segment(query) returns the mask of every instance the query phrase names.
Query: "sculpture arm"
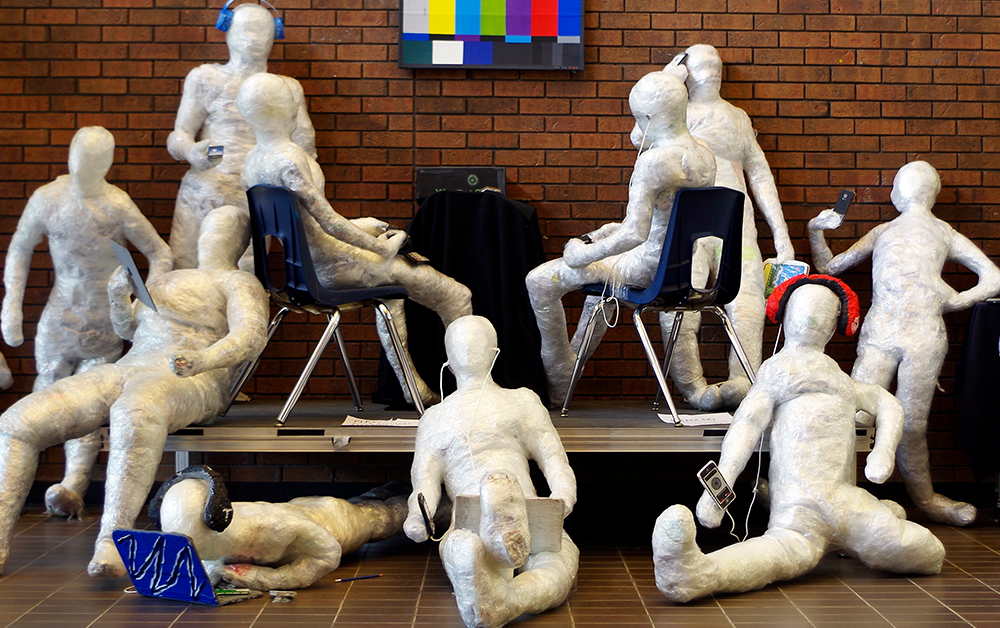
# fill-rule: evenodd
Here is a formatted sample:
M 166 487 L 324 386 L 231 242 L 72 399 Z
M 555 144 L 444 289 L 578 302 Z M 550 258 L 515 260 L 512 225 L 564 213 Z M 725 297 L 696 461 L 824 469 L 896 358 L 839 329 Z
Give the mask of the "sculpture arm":
M 732 423 L 723 441 L 720 457 L 719 469 L 726 481 L 732 486 L 757 447 L 762 436 L 773 416 L 774 404 L 769 394 L 761 386 L 755 386 L 748 394 L 735 413 Z M 706 490 L 699 500 L 696 509 L 697 516 L 702 525 L 709 528 L 718 527 L 724 512 Z M 767 375 L 765 373 L 758 373 L 758 381 Z
M 150 281 L 163 274 L 173 269 L 174 258 L 169 246 L 161 238 L 151 224 L 141 213 L 137 206 L 128 198 L 129 206 L 125 218 L 124 232 L 127 239 L 147 258 L 149 265 L 148 280 Z
M 23 343 L 23 301 L 30 269 L 31 259 L 35 248 L 43 239 L 46 229 L 44 217 L 47 208 L 43 207 L 44 203 L 36 192 L 29 200 L 10 243 L 5 262 L 4 277 L 5 294 L 0 312 L 3 336 L 8 345 L 17 347 Z
M 299 146 L 314 160 L 318 157 L 315 138 L 315 130 L 310 119 L 303 88 L 297 80 L 286 77 L 288 83 L 297 107 L 296 125 L 291 137 L 292 141 Z
M 263 591 L 306 588 L 339 566 L 341 558 L 341 546 L 335 537 L 327 530 L 312 521 L 301 521 L 296 524 L 296 538 L 291 547 L 298 550 L 298 555 L 291 563 L 275 567 L 255 565 L 243 563 L 226 565 L 223 571 L 223 579 L 239 586 Z M 280 525 L 289 525 L 287 521 Z
M 753 195 L 756 205 L 770 227 L 776 251 L 776 256 L 779 262 L 793 260 L 795 256 L 782 210 L 774 179 L 765 155 L 759 145 L 753 137 L 753 131 L 751 126 L 748 150 L 744 165 L 748 186 Z
M 1000 270 L 977 246 L 964 236 L 953 231 L 949 251 L 949 259 L 958 262 L 973 271 L 979 277 L 976 285 L 947 299 L 944 305 L 944 311 L 948 312 L 960 310 L 970 307 L 976 303 L 992 297 L 1000 292 Z
M 430 442 L 432 438 L 427 436 L 428 432 L 422 432 L 418 427 L 418 432 L 411 474 L 412 491 L 408 499 L 408 514 L 403 526 L 406 536 L 417 543 L 428 540 L 428 532 L 419 506 L 418 495 L 423 493 L 426 503 L 429 517 L 433 520 L 440 502 L 445 470 L 445 459 L 441 452 Z M 422 420 L 428 419 L 426 412 Z
M 883 483 L 893 471 L 895 453 L 901 439 L 904 427 L 904 411 L 898 400 L 891 394 L 878 385 L 855 382 L 858 409 L 875 416 L 875 442 L 867 458 L 865 475 L 871 482 Z
M 130 298 L 134 289 L 129 273 L 124 267 L 120 266 L 113 272 L 109 280 L 108 289 L 110 305 L 110 317 L 114 331 L 121 339 L 129 340 L 133 338 L 136 327 L 135 312 L 135 306 Z
M 207 117 L 206 105 L 200 101 L 203 97 L 202 68 L 196 68 L 189 73 L 184 82 L 181 100 L 176 117 L 174 130 L 169 135 L 167 141 L 167 149 L 171 156 L 180 161 L 186 161 L 196 170 L 205 170 L 213 166 L 207 155 L 207 151 L 211 138 L 195 141 Z
M 199 351 L 178 352 L 171 359 L 170 367 L 177 376 L 186 377 L 221 368 L 232 367 L 251 359 L 262 351 L 265 344 L 269 310 L 268 301 L 259 282 L 249 274 L 231 270 L 228 277 L 220 281 L 220 287 L 226 298 L 226 308 L 229 330 L 228 334 L 208 347 Z
M 831 209 L 822 212 L 808 223 L 809 235 L 814 267 L 817 272 L 823 274 L 836 275 L 852 267 L 871 255 L 878 236 L 884 225 L 879 225 L 870 231 L 846 251 L 834 257 L 827 244 L 823 230 L 835 228 L 841 224 L 842 217 Z
M 545 478 L 550 490 L 550 497 L 561 500 L 564 504 L 564 517 L 569 515 L 575 505 L 577 488 L 575 476 L 557 431 L 552 425 L 548 413 L 539 406 L 527 423 L 528 449 L 532 459 L 536 461 Z

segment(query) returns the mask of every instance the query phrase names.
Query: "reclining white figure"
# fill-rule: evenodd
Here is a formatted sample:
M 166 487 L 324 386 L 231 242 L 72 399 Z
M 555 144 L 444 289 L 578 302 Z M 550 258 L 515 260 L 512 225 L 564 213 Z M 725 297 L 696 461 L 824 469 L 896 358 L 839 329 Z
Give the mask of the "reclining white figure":
M 149 261 L 150 280 L 172 269 L 173 259 L 169 248 L 125 192 L 104 180 L 113 162 L 115 143 L 113 135 L 102 127 L 83 127 L 74 136 L 69 149 L 69 172 L 35 191 L 29 199 L 9 247 L 6 258 L 4 280 L 6 292 L 1 315 L 4 339 L 12 346 L 22 345 L 23 302 L 34 249 L 47 237 L 55 278 L 47 303 L 38 322 L 34 342 L 37 377 L 33 389 L 37 391 L 62 378 L 117 360 L 123 351 L 123 340 L 113 331 L 106 286 L 118 262 L 110 241 L 132 242 Z M 65 517 L 83 516 L 83 498 L 90 481 L 91 470 L 101 446 L 98 433 L 65 443 L 66 473 L 62 483 L 51 486 L 45 498 L 50 511 Z
M 629 188 L 629 198 L 624 219 L 619 223 L 608 223 L 580 238 L 570 239 L 563 248 L 563 256 L 540 265 L 527 275 L 526 284 L 541 336 L 541 354 L 548 382 L 551 403 L 556 404 L 564 400 L 587 325 L 579 324 L 571 342 L 567 336 L 567 325 L 561 297 L 588 284 L 605 283 L 611 296 L 615 285 L 649 286 L 658 264 L 675 192 L 679 189 L 711 186 L 716 176 L 715 159 L 705 142 L 693 138 L 686 128 L 687 93 L 681 78 L 665 72 L 653 72 L 640 79 L 630 92 L 629 104 L 637 124 L 643 129 L 645 150 L 637 156 Z M 590 347 L 593 353 L 608 326 L 599 315 Z M 599 297 L 588 297 L 580 321 L 587 321 L 599 301 Z
M 294 99 L 281 77 L 260 73 L 246 80 L 240 90 L 237 101 L 241 113 L 254 129 L 258 143 L 247 156 L 244 177 L 246 187 L 263 184 L 289 188 L 297 197 L 311 254 L 319 278 L 328 288 L 341 289 L 397 284 L 405 287 L 412 300 L 437 312 L 446 328 L 459 317 L 471 314 L 471 292 L 463 285 L 427 265 L 414 265 L 396 253 L 406 240 L 406 234 L 370 217 L 348 220 L 336 212 L 324 196 L 322 171 L 318 163 L 290 139 L 295 121 Z M 376 317 L 383 346 L 399 380 L 403 383 L 402 369 L 381 316 Z M 398 325 L 403 347 L 408 345 L 402 300 L 386 301 Z M 411 368 L 417 381 L 418 393 L 426 403 L 436 402 L 438 397 Z M 409 392 L 404 383 L 403 392 L 409 402 Z
M 758 208 L 771 230 L 779 262 L 794 260 L 794 254 L 774 180 L 764 153 L 756 139 L 756 133 L 747 114 L 721 97 L 722 62 L 716 48 L 701 43 L 688 48 L 663 70 L 674 74 L 681 62 L 686 70 L 685 83 L 688 91 L 687 128 L 693 136 L 706 142 L 715 155 L 717 167 L 714 184 L 746 192 L 743 221 L 741 281 L 739 293 L 725 308 L 754 370 L 761 364 L 765 307 L 763 266 L 753 208 Z M 725 407 L 735 408 L 749 389 L 750 383 L 735 352 L 730 351 L 728 380 L 709 387 L 703 373 L 697 338 L 701 320 L 701 312 L 685 313 L 671 361 L 670 376 L 690 405 L 703 410 L 713 410 Z M 665 341 L 670 336 L 673 319 L 673 313 L 660 313 L 661 329 Z M 638 122 L 631 135 L 632 142 L 641 150 L 643 130 Z
M 247 200 L 240 179 L 245 157 L 255 144 L 254 132 L 237 111 L 235 100 L 241 83 L 252 74 L 267 71 L 267 63 L 274 39 L 274 21 L 266 8 L 257 4 L 243 4 L 234 9 L 231 25 L 225 34 L 230 57 L 226 64 L 205 64 L 190 71 L 185 80 L 174 128 L 167 141 L 167 149 L 175 159 L 189 162 L 190 168 L 181 181 L 177 197 L 170 236 L 170 246 L 176 257 L 176 269 L 198 267 L 197 244 L 202 221 L 209 211 L 225 204 L 247 209 Z M 290 137 L 311 156 L 316 157 L 315 132 L 309 117 L 302 87 L 294 78 L 282 77 L 294 97 L 296 109 L 295 125 Z M 209 146 L 223 146 L 222 158 L 210 158 L 208 152 Z M 248 253 L 241 262 L 242 269 L 252 272 L 252 254 Z
M 538 613 L 564 603 L 574 585 L 580 553 L 565 531 L 561 531 L 561 550 L 531 553 L 525 499 L 537 496 L 530 477 L 528 459 L 535 459 L 551 490 L 551 498 L 562 501 L 562 518 L 569 514 L 577 498 L 575 477 L 556 430 L 538 396 L 527 388 L 512 390 L 501 388 L 492 381 L 490 371 L 498 353 L 496 332 L 487 319 L 473 315 L 457 321 L 446 330 L 445 341 L 449 364 L 456 378 L 458 390 L 425 412 L 418 428 L 411 477 L 413 488 L 404 530 L 409 538 L 421 543 L 430 537 L 419 506 L 421 494 L 426 501 L 427 515 L 433 519 L 442 497 L 442 483 L 453 502 L 458 495 L 478 495 L 482 513 L 478 532 L 452 527 L 444 536 L 438 551 L 453 586 L 462 618 L 468 626 L 498 627 L 525 613 Z
M 198 464 L 180 472 L 162 486 L 150 504 L 150 520 L 165 532 L 185 534 L 191 538 L 213 584 L 223 581 L 255 590 L 288 590 L 308 587 L 338 567 L 343 556 L 356 550 L 366 543 L 385 539 L 401 532 L 407 512 L 406 497 L 409 487 L 404 483 L 389 484 L 349 500 L 325 496 L 296 498 L 286 503 L 230 502 L 219 473 Z
M 827 209 L 808 223 L 815 269 L 836 276 L 871 256 L 873 281 L 872 305 L 861 331 L 852 378 L 887 388 L 896 380 L 895 393 L 906 413 L 903 436 L 896 454 L 897 465 L 912 501 L 933 521 L 961 526 L 974 522 L 977 509 L 971 504 L 955 501 L 934 492 L 930 473 L 926 434 L 932 399 L 947 349 L 947 332 L 942 314 L 965 309 L 1000 292 L 1000 270 L 976 245 L 931 213 L 941 186 L 937 171 L 925 161 L 911 161 L 896 173 L 890 197 L 900 216 L 874 228 L 848 250 L 833 257 L 822 231 L 839 227 L 844 217 Z M 959 293 L 943 281 L 941 274 L 946 261 L 958 262 L 978 275 L 978 284 Z
M 255 276 L 236 269 L 236 262 L 248 243 L 231 234 L 248 232 L 245 213 L 234 207 L 222 207 L 208 214 L 199 240 L 200 268 L 170 271 L 149 282 L 147 287 L 158 311 L 130 301 L 131 279 L 123 269 L 116 270 L 106 290 L 111 300 L 111 317 L 118 335 L 133 342 L 132 350 L 116 363 L 103 365 L 63 379 L 16 402 L 0 416 L 0 571 L 8 558 L 13 530 L 35 475 L 40 450 L 91 433 L 110 421 L 110 443 L 104 509 L 94 557 L 89 566 L 90 575 L 119 576 L 126 572 L 110 536 L 114 529 L 132 527 L 150 490 L 168 433 L 194 423 L 213 420 L 227 403 L 236 367 L 258 354 L 265 343 L 269 309 L 267 296 Z
M 863 410 L 875 416 L 875 443 L 866 461 L 865 476 L 877 484 L 885 481 L 892 472 L 894 452 L 902 432 L 903 412 L 898 401 L 881 387 L 851 380 L 823 350 L 840 322 L 841 332 L 857 322 L 856 296 L 834 278 L 814 276 L 789 280 L 773 293 L 767 309 L 775 320 L 783 320 L 786 341 L 782 350 L 763 363 L 723 442 L 719 468 L 730 486 L 742 471 L 767 428 L 771 427 L 769 472 L 771 508 L 768 530 L 762 535 L 704 555 L 695 543 L 695 525 L 690 511 L 683 505 L 670 506 L 657 520 L 652 538 L 656 582 L 660 591 L 673 601 L 684 602 L 718 592 L 745 592 L 810 572 L 827 551 L 841 550 L 860 559 L 868 567 L 902 573 L 933 574 L 940 572 L 945 548 L 929 530 L 907 520 L 900 505 L 879 500 L 853 483 L 856 410 Z M 697 516 L 704 527 L 718 527 L 724 512 L 706 491 L 697 504 Z

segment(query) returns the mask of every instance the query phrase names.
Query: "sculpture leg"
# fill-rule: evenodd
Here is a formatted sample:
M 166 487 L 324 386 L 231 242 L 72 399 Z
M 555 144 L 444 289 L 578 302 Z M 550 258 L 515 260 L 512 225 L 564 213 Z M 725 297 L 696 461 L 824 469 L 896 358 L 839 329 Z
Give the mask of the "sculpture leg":
M 671 379 L 689 404 L 698 410 L 713 411 L 722 408 L 722 400 L 718 386 L 709 386 L 704 374 L 697 337 L 702 319 L 702 312 L 685 312 L 673 351 L 669 372 Z M 661 333 L 665 345 L 668 341 L 673 327 L 674 312 L 662 312 L 659 317 Z
M 376 309 L 376 325 L 379 337 L 388 360 L 401 386 L 406 402 L 414 403 L 407 385 L 403 367 L 402 360 L 407 361 L 419 396 L 423 402 L 425 406 L 437 403 L 440 399 L 439 395 L 429 388 L 419 375 L 409 353 L 408 338 L 408 333 L 405 316 L 404 301 L 400 299 L 384 301 L 393 318 L 403 349 L 403 355 L 398 355 L 393 344 L 387 322 L 381 313 Z
M 621 312 L 614 309 L 620 305 L 606 304 L 603 313 L 599 313 L 595 320 L 595 325 L 587 352 L 583 357 L 584 363 L 590 358 L 600 343 L 609 327 L 608 322 L 614 323 L 616 319 L 620 320 Z M 569 344 L 574 355 L 578 354 L 586 336 L 586 326 L 585 321 L 588 321 L 594 309 L 602 299 L 597 296 L 587 296 L 585 300 L 579 323 Z
M 657 520 L 653 534 L 654 569 L 657 587 L 666 597 L 676 602 L 685 602 L 717 592 L 741 592 L 755 590 L 773 582 L 790 579 L 806 573 L 815 567 L 824 554 L 824 549 L 810 539 L 823 540 L 816 533 L 807 537 L 798 531 L 773 526 L 762 536 L 731 545 L 708 555 L 703 554 L 695 542 L 695 524 L 691 511 L 682 505 L 674 505 L 664 511 Z
M 574 287 L 561 279 L 561 260 L 553 260 L 537 267 L 528 274 L 526 280 L 529 296 L 541 337 L 541 356 L 548 383 L 550 399 L 555 403 L 565 399 L 576 357 L 568 338 L 565 312 L 560 299 Z
M 445 327 L 458 318 L 472 313 L 471 292 L 467 287 L 427 265 L 410 266 L 408 262 L 396 258 L 391 262 L 390 280 L 403 286 L 407 289 L 410 299 L 436 312 L 440 317 Z
M 731 319 L 737 335 L 754 370 L 758 370 L 762 362 L 762 338 L 765 316 L 764 280 L 761 260 L 758 254 L 754 259 L 744 260 L 743 265 L 740 290 L 736 298 L 726 306 L 726 311 Z M 745 372 L 735 351 L 731 349 L 729 353 L 729 379 L 721 385 L 720 390 L 725 406 L 731 408 L 737 407 L 749 390 L 751 383 Z
M 848 549 L 868 567 L 899 573 L 936 574 L 940 572 L 945 554 L 944 546 L 930 531 L 923 527 L 899 517 L 894 508 L 883 503 L 867 492 L 855 487 L 848 487 L 852 497 L 838 509 L 841 517 L 840 533 Z

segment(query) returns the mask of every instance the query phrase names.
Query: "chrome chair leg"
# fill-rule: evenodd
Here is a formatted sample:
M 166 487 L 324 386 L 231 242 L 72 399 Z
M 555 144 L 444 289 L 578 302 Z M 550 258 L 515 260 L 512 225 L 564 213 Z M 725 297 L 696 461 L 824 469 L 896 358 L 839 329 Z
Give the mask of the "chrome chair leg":
M 376 305 L 377 310 L 385 319 L 391 339 L 400 361 L 404 376 L 405 383 L 410 393 L 411 397 L 418 412 L 421 416 L 425 412 L 425 408 L 419 394 L 414 376 L 410 366 L 410 361 L 403 345 L 394 319 L 388 307 L 383 302 L 378 302 Z
M 584 360 L 590 348 L 596 325 L 597 317 L 599 313 L 603 313 L 604 305 L 610 300 L 602 298 L 593 309 L 586 328 L 586 332 L 578 351 L 577 356 L 565 398 L 559 416 L 564 417 L 568 416 L 568 408 L 584 366 Z
M 338 327 L 341 317 L 339 310 L 335 310 L 333 314 L 328 316 L 328 325 L 308 361 L 294 388 L 277 418 L 276 426 L 283 426 L 302 393 L 311 374 L 328 344 Z
M 715 313 L 723 323 L 726 332 L 742 366 L 752 385 L 755 381 L 755 375 L 753 367 L 737 335 L 731 320 L 722 307 L 712 305 L 709 309 Z
M 364 410 L 361 397 L 347 353 L 346 346 L 339 325 L 335 331 L 334 338 L 341 360 L 350 391 L 356 410 L 360 412 Z
M 667 402 L 674 425 L 680 425 L 680 419 L 671 396 L 669 392 L 664 374 L 660 369 L 660 365 L 649 337 L 641 318 L 643 308 L 639 307 L 633 313 L 633 319 L 648 359 L 664 397 Z
M 231 389 L 229 398 L 224 410 L 218 416 L 226 416 L 232 405 L 243 387 L 255 371 L 260 361 L 263 350 L 252 360 L 244 364 L 243 368 Z M 282 307 L 277 313 L 268 326 L 265 345 L 264 345 L 265 350 L 276 330 L 290 310 L 286 307 Z
M 672 356 L 680 330 L 680 325 L 682 324 L 684 313 L 683 311 L 675 311 L 673 324 L 671 328 L 671 334 L 665 349 L 665 355 L 662 364 L 662 372 L 666 378 L 669 373 L 669 368 L 672 360 Z M 652 411 L 658 411 L 662 392 L 658 387 L 652 407 Z

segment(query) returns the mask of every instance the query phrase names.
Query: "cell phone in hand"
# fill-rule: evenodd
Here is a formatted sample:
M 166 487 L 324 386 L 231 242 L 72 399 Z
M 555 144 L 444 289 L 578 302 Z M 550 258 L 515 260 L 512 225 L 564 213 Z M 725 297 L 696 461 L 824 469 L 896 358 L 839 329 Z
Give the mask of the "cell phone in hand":
M 699 480 L 706 490 L 713 498 L 720 508 L 724 510 L 735 500 L 735 495 L 718 468 L 717 464 L 713 461 L 710 461 L 699 470 L 698 475 Z
M 433 520 L 429 515 L 426 499 L 422 493 L 417 493 L 417 500 L 427 533 L 429 539 L 433 539 L 435 535 L 435 526 Z
M 677 59 L 676 65 L 684 65 L 688 56 L 688 53 L 684 52 L 678 56 L 678 61 Z
M 212 160 L 217 159 L 221 159 L 224 154 L 224 146 L 220 145 L 208 146 L 207 155 L 208 159 Z
M 852 191 L 846 189 L 842 189 L 833 210 L 840 215 L 844 217 L 855 195 Z

